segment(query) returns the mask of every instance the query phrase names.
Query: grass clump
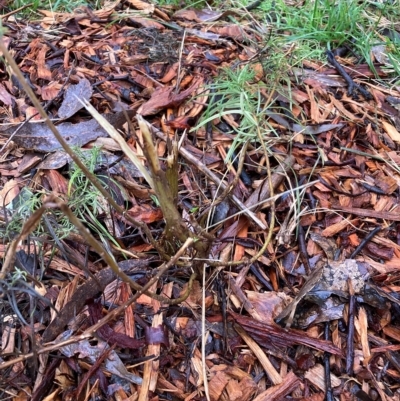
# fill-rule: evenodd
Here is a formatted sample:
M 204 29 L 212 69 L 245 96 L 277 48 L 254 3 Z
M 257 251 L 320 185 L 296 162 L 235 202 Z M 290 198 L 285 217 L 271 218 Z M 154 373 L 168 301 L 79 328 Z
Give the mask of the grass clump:
M 364 2 L 348 1 L 315 0 L 317 1 L 306 1 L 303 7 L 287 7 L 285 3 L 280 1 L 284 17 L 280 22 L 279 27 L 290 30 L 289 40 L 317 40 L 323 47 L 332 42 L 338 46 L 353 39 L 359 28 L 363 12 L 366 6 Z
M 285 54 L 281 51 L 268 51 L 268 55 L 261 58 L 266 60 L 259 63 L 257 68 L 252 64 L 237 67 L 233 69 L 227 68 L 222 71 L 213 83 L 208 86 L 210 90 L 210 101 L 197 126 L 191 130 L 203 129 L 209 124 L 218 125 L 224 119 L 233 130 L 229 133 L 234 135 L 233 143 L 227 154 L 227 159 L 231 160 L 236 149 L 242 144 L 248 141 L 253 143 L 256 147 L 260 142 L 260 134 L 263 141 L 268 147 L 279 140 L 279 135 L 269 122 L 266 113 L 272 110 L 274 100 L 273 96 L 266 98 L 268 94 L 282 92 L 290 103 L 294 103 L 291 99 L 290 89 L 291 84 Z M 256 71 L 262 64 L 263 70 L 263 79 L 259 79 Z M 283 110 L 276 108 L 273 112 L 280 114 Z
M 99 220 L 99 215 L 105 215 L 108 211 L 107 205 L 104 201 L 98 190 L 94 187 L 83 173 L 75 164 L 71 164 L 69 174 L 70 176 L 67 195 L 68 205 L 79 219 L 100 236 L 105 237 L 114 242 L 113 237 Z M 32 214 L 42 206 L 42 199 L 47 194 L 43 191 L 36 191 L 34 194 L 29 188 L 23 188 L 19 195 L 7 208 L 13 214 L 3 233 L 3 237 L 12 237 L 21 231 L 23 225 Z M 71 224 L 67 217 L 60 212 L 56 211 L 52 211 L 52 215 L 47 222 L 39 224 L 34 233 L 37 236 L 43 235 L 48 230 L 53 230 L 58 239 L 62 239 L 68 236 L 70 233 L 75 231 L 75 227 Z M 100 153 L 100 148 L 95 148 L 88 151 L 83 151 L 79 149 L 74 150 L 92 173 L 95 170 Z M 53 229 L 49 229 L 49 220 L 52 228 Z M 104 181 L 109 178 L 104 176 Z
M 9 6 L 12 10 L 29 5 L 31 5 L 23 11 L 24 14 L 28 13 L 33 12 L 39 9 L 45 9 L 54 11 L 65 12 L 73 12 L 74 9 L 84 6 L 88 6 L 94 9 L 98 9 L 103 2 L 99 0 L 94 1 L 80 0 L 74 0 L 70 1 L 66 0 L 56 0 L 55 2 L 51 1 L 47 2 L 43 2 L 39 0 L 17 0 Z
M 278 40 L 296 44 L 295 55 L 300 59 L 315 59 L 326 60 L 326 49 L 332 50 L 344 46 L 361 62 L 366 62 L 374 72 L 372 50 L 374 46 L 382 44 L 393 44 L 392 39 L 383 39 L 379 32 L 384 27 L 390 26 L 394 27 L 398 20 L 400 9 L 398 0 L 392 3 L 394 4 L 351 0 L 307 0 L 300 6 L 289 5 L 283 0 L 263 1 L 258 10 L 262 13 L 264 19 L 274 27 L 274 34 Z M 396 52 L 391 52 L 393 66 L 398 65 L 400 60 Z
M 239 144 L 254 139 L 257 135 L 256 129 L 259 122 L 259 115 L 261 111 L 262 101 L 259 90 L 256 89 L 259 84 L 254 82 L 255 78 L 255 72 L 248 64 L 242 68 L 240 67 L 234 70 L 228 68 L 223 70 L 215 82 L 209 86 L 212 93 L 209 104 L 201 119 L 200 123 L 193 129 L 195 130 L 208 124 L 215 120 L 219 120 L 225 116 L 231 116 L 236 121 L 231 126 L 236 134 L 233 144 L 229 151 L 228 158 L 231 158 L 232 154 Z
M 70 177 L 68 189 L 68 205 L 74 213 L 76 217 L 87 224 L 90 229 L 101 237 L 106 238 L 115 243 L 118 247 L 118 243 L 113 236 L 99 220 L 98 216 L 108 214 L 109 210 L 109 206 L 100 193 L 92 184 L 81 169 L 74 163 L 73 163 L 70 169 Z M 75 152 L 84 163 L 90 172 L 94 172 L 98 163 L 99 158 L 101 155 L 101 148 L 95 147 L 88 151 L 83 151 L 80 149 L 75 149 Z M 67 232 L 74 229 L 66 215 L 62 215 L 60 225 L 65 227 Z M 109 183 L 110 177 L 98 176 L 107 190 L 110 191 Z M 111 181 L 116 185 L 116 181 Z

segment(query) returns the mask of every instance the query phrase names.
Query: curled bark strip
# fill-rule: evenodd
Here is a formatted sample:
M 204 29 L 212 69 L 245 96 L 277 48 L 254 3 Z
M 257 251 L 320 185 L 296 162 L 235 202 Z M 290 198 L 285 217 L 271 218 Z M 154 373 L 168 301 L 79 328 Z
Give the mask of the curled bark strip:
M 279 326 L 260 322 L 254 319 L 242 316 L 231 311 L 230 314 L 249 334 L 257 343 L 268 348 L 272 343 L 278 346 L 286 347 L 298 344 L 309 346 L 318 350 L 329 352 L 332 354 L 342 356 L 342 350 L 332 344 L 331 342 L 306 336 L 303 331 L 300 331 L 292 329 L 284 329 Z

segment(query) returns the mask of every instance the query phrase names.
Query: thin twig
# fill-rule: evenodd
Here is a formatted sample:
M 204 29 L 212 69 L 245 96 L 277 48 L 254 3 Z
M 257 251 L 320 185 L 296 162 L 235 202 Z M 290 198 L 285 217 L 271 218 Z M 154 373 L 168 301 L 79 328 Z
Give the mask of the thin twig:
M 348 95 L 352 97 L 354 89 L 356 89 L 368 100 L 372 99 L 372 95 L 365 89 L 359 85 L 355 83 L 353 79 L 350 76 L 345 70 L 343 66 L 336 60 L 334 55 L 332 51 L 328 50 L 327 53 L 328 62 L 331 63 L 338 72 L 344 79 L 348 85 Z
M 311 274 L 311 270 L 305 242 L 305 235 L 303 227 L 299 223 L 298 230 L 298 240 L 300 255 L 304 265 L 307 275 Z
M 348 376 L 353 376 L 354 372 L 354 341 L 355 319 L 355 303 L 356 301 L 352 284 L 350 277 L 348 280 L 349 299 L 348 310 L 348 326 L 347 339 L 346 362 L 346 372 Z
M 0 20 L 3 20 L 23 10 L 32 6 L 33 6 L 33 3 L 29 3 L 22 6 L 20 7 L 3 15 L 0 15 Z
M 179 53 L 178 67 L 176 84 L 175 89 L 175 93 L 177 93 L 179 88 L 179 85 L 182 79 L 180 76 L 181 72 L 182 64 L 182 57 L 185 39 L 186 37 L 186 29 L 184 29 Z
M 334 401 L 332 386 L 331 380 L 330 363 L 330 353 L 326 352 L 324 352 L 323 360 L 324 362 L 325 380 L 326 392 L 326 396 L 325 400 L 328 401 Z M 325 323 L 324 336 L 324 340 L 329 341 L 330 340 L 329 335 L 329 322 Z
M 374 230 L 369 233 L 364 239 L 357 247 L 350 256 L 350 260 L 351 259 L 355 258 L 372 238 L 381 230 L 381 226 L 377 226 Z

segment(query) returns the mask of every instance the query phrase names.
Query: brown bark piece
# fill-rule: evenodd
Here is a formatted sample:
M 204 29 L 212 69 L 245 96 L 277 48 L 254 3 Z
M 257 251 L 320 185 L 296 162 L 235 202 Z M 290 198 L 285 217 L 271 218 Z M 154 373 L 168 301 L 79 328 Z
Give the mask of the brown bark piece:
M 158 87 L 154 92 L 152 96 L 149 101 L 145 103 L 139 108 L 138 113 L 144 116 L 152 115 L 156 114 L 161 110 L 165 108 L 177 106 L 181 103 L 188 97 L 198 88 L 201 83 L 201 80 L 196 80 L 189 88 L 177 94 L 174 93 L 174 87 Z
M 227 375 L 223 372 L 217 372 L 214 377 L 210 380 L 208 384 L 209 388 L 209 393 L 211 401 L 218 401 L 222 393 L 227 385 L 229 381 L 229 376 Z
M 344 219 L 338 223 L 329 226 L 325 229 L 323 230 L 321 234 L 326 237 L 329 237 L 334 235 L 342 231 L 349 225 L 354 224 L 355 220 L 352 220 Z
M 168 392 L 179 398 L 183 400 L 189 395 L 185 393 L 180 389 L 174 385 L 162 375 L 158 375 L 157 387 L 158 391 L 163 392 Z
M 400 221 L 400 213 L 396 212 L 380 212 L 369 209 L 354 208 L 341 206 L 339 205 L 334 205 L 334 208 L 363 217 L 373 217 L 375 218 L 396 221 Z
M 242 399 L 243 393 L 241 389 L 242 388 L 238 381 L 231 379 L 228 383 L 226 387 L 226 392 L 227 390 L 228 396 L 230 401 L 235 401 L 241 399 Z
M 52 80 L 52 76 L 51 72 L 49 68 L 48 69 L 45 62 L 46 56 L 46 54 L 49 49 L 47 45 L 42 44 L 37 56 L 37 71 L 38 77 L 47 81 L 51 81 Z
M 144 365 L 143 376 L 143 381 L 139 395 L 139 401 L 146 401 L 148 398 L 149 391 L 154 391 L 156 387 L 158 377 L 159 367 L 160 344 L 150 344 L 147 349 L 146 356 L 155 355 L 155 360 L 146 361 Z M 152 327 L 157 327 L 162 324 L 163 316 L 160 312 L 153 317 Z
M 279 400 L 294 390 L 299 384 L 299 379 L 292 371 L 285 377 L 283 382 L 270 388 L 257 396 L 253 401 L 277 401 Z
M 249 347 L 254 353 L 263 367 L 267 374 L 269 378 L 274 384 L 278 384 L 282 382 L 282 378 L 270 361 L 265 353 L 261 348 L 239 325 L 235 327 L 236 330 Z
M 258 321 L 254 319 L 246 317 L 230 312 L 230 314 L 246 331 L 256 342 L 262 346 L 270 347 L 271 343 L 280 346 L 286 347 L 295 344 L 302 344 L 316 349 L 320 351 L 325 351 L 333 354 L 342 356 L 342 351 L 333 345 L 331 342 L 307 336 L 303 331 L 290 329 L 284 329 L 276 324 L 272 325 Z
M 398 187 L 397 181 L 392 177 L 388 176 L 381 172 L 377 175 L 376 180 L 376 185 L 384 191 L 385 193 L 389 195 L 393 193 Z
M 248 377 L 244 377 L 240 382 L 240 387 L 242 391 L 243 395 L 242 400 L 245 401 L 250 400 L 256 392 L 258 390 L 258 386 L 257 385 L 252 378 Z
M 26 173 L 42 160 L 42 156 L 41 158 L 38 154 L 32 153 L 28 153 L 30 154 L 25 154 L 22 159 L 21 162 L 18 166 L 17 171 L 22 174 Z

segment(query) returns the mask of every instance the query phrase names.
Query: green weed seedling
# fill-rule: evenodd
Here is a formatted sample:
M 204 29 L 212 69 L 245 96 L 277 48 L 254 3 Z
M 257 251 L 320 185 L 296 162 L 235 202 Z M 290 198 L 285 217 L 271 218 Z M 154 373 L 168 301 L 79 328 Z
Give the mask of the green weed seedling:
M 97 234 L 106 238 L 114 243 L 118 246 L 118 244 L 111 234 L 98 219 L 98 216 L 105 215 L 109 212 L 108 206 L 99 192 L 91 183 L 80 168 L 74 162 L 70 167 L 70 178 L 68 188 L 68 205 L 74 213 L 82 222 L 86 222 L 89 227 Z M 95 147 L 88 151 L 83 151 L 79 149 L 74 150 L 89 170 L 90 172 L 94 172 L 98 162 L 101 152 L 100 148 Z M 63 216 L 60 223 L 68 231 L 69 229 L 74 230 L 67 217 Z M 106 183 L 102 179 L 104 187 L 109 190 Z M 118 185 L 114 180 L 114 184 Z M 97 177 L 100 179 L 103 177 Z
M 34 194 L 29 188 L 23 187 L 17 197 L 6 206 L 6 210 L 10 219 L 7 222 L 5 231 L 2 234 L 3 237 L 8 237 L 10 238 L 21 231 L 22 227 L 25 222 L 32 214 L 36 210 L 41 207 L 41 199 L 42 193 L 38 192 Z M 37 234 L 43 232 L 43 228 L 40 224 L 37 229 Z

